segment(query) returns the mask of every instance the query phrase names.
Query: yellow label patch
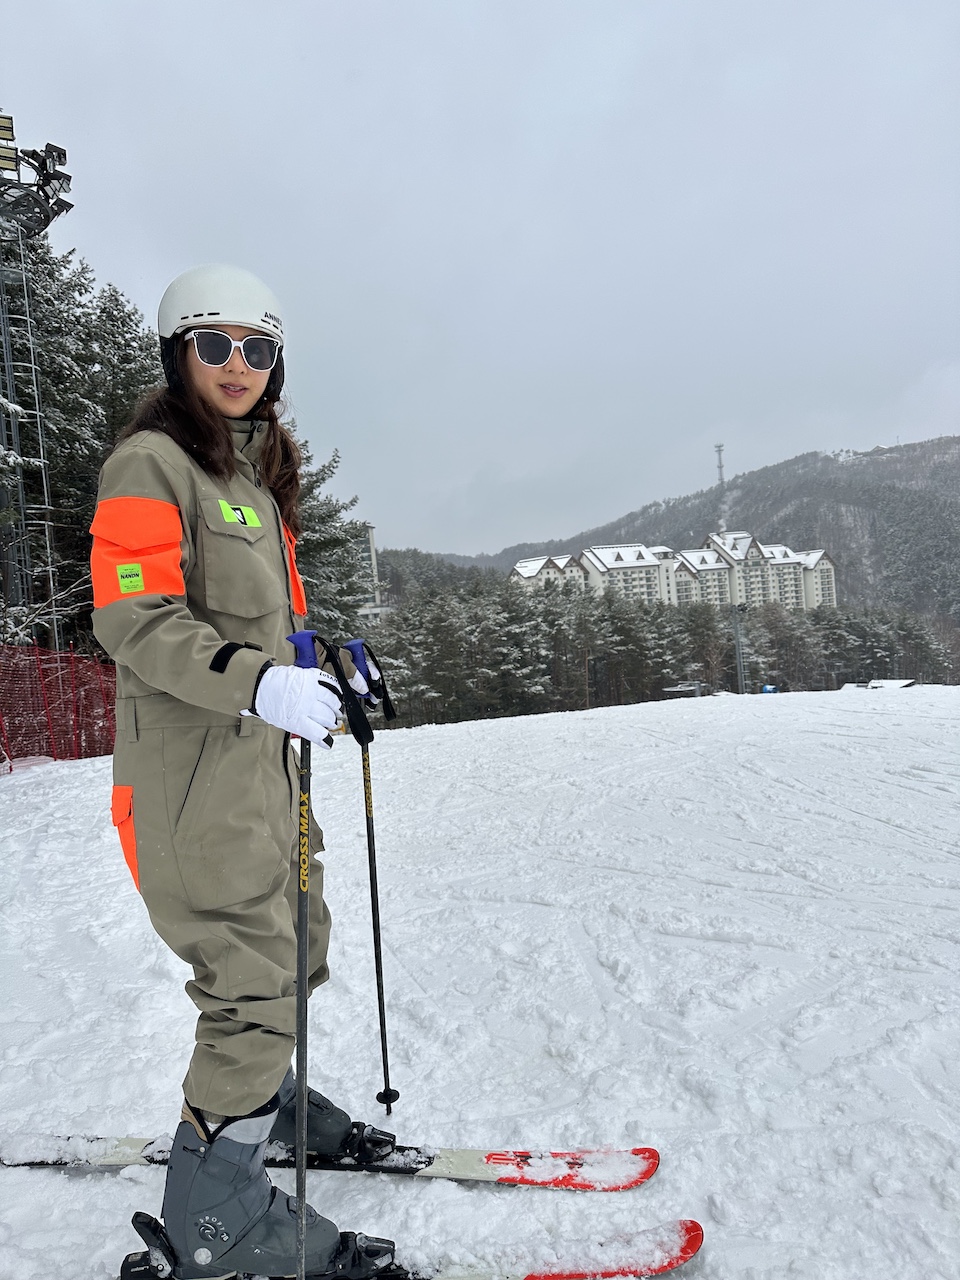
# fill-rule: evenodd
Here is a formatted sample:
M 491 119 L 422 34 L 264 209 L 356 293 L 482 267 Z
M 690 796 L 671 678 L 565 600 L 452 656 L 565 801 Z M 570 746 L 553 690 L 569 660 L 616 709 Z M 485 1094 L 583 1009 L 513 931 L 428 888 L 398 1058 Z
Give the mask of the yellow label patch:
M 140 563 L 117 565 L 117 573 L 120 592 L 124 594 L 139 593 L 145 590 L 142 567 Z

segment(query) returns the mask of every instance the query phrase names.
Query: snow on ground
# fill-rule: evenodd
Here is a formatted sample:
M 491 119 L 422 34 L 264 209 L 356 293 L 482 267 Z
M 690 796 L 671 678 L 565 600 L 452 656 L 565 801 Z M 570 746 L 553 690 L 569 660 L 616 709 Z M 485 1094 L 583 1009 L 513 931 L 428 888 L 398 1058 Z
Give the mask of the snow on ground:
M 392 1118 L 402 1140 L 473 1146 L 657 1145 L 662 1168 L 647 1187 L 613 1196 L 473 1187 L 344 1174 L 310 1174 L 311 1201 L 341 1226 L 397 1238 L 408 1262 L 495 1263 L 527 1250 L 541 1260 L 569 1257 L 572 1247 L 686 1215 L 705 1224 L 706 1246 L 682 1274 L 693 1280 L 869 1280 L 897 1276 L 955 1280 L 960 1274 L 960 851 L 958 802 L 960 689 L 920 689 L 687 701 L 384 733 L 372 747 L 393 1081 L 403 1094 Z M 0 958 L 6 1014 L 0 1034 L 1 1132 L 169 1134 L 175 1127 L 194 1020 L 182 966 L 153 935 L 108 821 L 109 760 L 41 765 L 0 779 Z M 333 978 L 311 1003 L 312 1081 L 358 1114 L 383 1124 L 369 913 L 359 751 L 347 740 L 316 763 L 319 816 L 327 832 L 327 893 L 334 916 Z M 159 1213 L 164 1172 L 140 1168 L 118 1175 L 0 1169 L 0 1276 L 14 1280 L 105 1280 L 138 1242 L 128 1221 L 135 1208 Z

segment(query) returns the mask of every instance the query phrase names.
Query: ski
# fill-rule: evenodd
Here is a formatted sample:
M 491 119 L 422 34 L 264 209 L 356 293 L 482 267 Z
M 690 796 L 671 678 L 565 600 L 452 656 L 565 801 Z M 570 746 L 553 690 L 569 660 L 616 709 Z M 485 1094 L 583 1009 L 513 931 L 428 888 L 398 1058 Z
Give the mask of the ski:
M 400 1261 L 376 1272 L 377 1280 L 622 1280 L 630 1280 L 666 1274 L 681 1266 L 696 1254 L 703 1242 L 703 1229 L 694 1220 L 679 1220 L 584 1247 L 578 1257 L 548 1266 L 529 1258 L 526 1262 L 508 1258 L 483 1267 L 443 1266 L 406 1269 Z M 149 1250 L 126 1256 L 119 1280 L 153 1280 L 170 1274 L 172 1258 L 159 1223 L 145 1215 L 140 1215 L 146 1228 L 141 1234 L 157 1243 Z
M 319 1170 L 338 1170 L 520 1186 L 594 1192 L 619 1192 L 640 1186 L 654 1174 L 660 1161 L 658 1151 L 648 1147 L 617 1150 L 600 1148 L 565 1152 L 545 1150 L 481 1150 L 400 1145 L 382 1160 L 361 1163 L 350 1157 L 335 1158 L 309 1153 L 308 1168 Z M 0 1144 L 0 1165 L 112 1171 L 130 1166 L 166 1164 L 171 1144 L 171 1138 L 28 1137 L 4 1138 Z M 294 1167 L 293 1150 L 274 1142 L 268 1147 L 266 1163 L 272 1167 Z

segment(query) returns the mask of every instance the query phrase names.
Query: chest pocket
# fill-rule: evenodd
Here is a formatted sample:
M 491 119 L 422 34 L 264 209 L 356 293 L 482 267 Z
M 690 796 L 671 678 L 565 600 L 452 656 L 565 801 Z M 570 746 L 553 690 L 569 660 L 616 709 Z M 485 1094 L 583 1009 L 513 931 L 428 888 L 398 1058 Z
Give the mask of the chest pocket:
M 235 617 L 253 618 L 272 612 L 284 605 L 284 568 L 271 518 L 261 515 L 251 506 L 231 505 L 226 499 L 202 498 L 199 503 L 202 517 L 201 533 L 205 586 L 205 602 L 208 609 Z

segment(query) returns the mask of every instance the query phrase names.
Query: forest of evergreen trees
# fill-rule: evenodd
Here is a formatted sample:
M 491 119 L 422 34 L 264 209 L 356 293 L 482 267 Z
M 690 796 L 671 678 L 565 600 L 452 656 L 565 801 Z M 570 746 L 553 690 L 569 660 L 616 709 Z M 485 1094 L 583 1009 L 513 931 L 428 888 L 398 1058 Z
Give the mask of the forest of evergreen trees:
M 398 604 L 369 635 L 387 673 L 403 725 L 616 705 L 664 697 L 664 690 L 681 682 L 701 682 L 706 691 L 738 689 L 731 610 L 705 604 L 677 607 L 643 604 L 612 594 L 596 595 L 568 586 L 530 590 L 492 570 L 460 570 L 419 552 L 385 552 L 383 558 Z M 770 684 L 782 690 L 825 690 L 877 678 L 899 678 L 941 683 L 955 680 L 957 634 L 954 626 L 896 611 L 821 608 L 811 612 L 793 612 L 773 603 L 741 615 L 740 624 L 748 692 Z
M 411 550 L 381 552 L 382 576 L 393 609 L 368 634 L 390 678 L 403 725 L 613 705 L 659 698 L 677 682 L 698 681 L 708 690 L 737 689 L 732 615 L 707 604 L 674 609 L 569 589 L 526 591 L 497 568 L 462 567 L 438 555 Z M 44 415 L 54 538 L 54 577 L 62 643 L 97 652 L 90 627 L 89 524 L 93 513 L 99 467 L 142 395 L 161 380 L 156 337 L 136 308 L 112 284 L 97 288 L 92 269 L 72 252 L 58 256 L 44 237 L 29 241 L 29 286 Z M 960 636 L 952 619 L 909 612 L 892 592 L 887 609 L 828 609 L 792 614 L 773 604 L 744 615 L 741 626 L 748 688 L 833 689 L 845 682 L 894 677 L 953 683 L 960 668 Z M 367 527 L 349 516 L 355 501 L 337 500 L 326 488 L 337 468 L 338 454 L 316 466 L 305 448 L 302 501 L 304 532 L 297 552 L 311 608 L 309 623 L 331 638 L 345 639 L 358 631 L 358 608 L 370 590 L 361 553 Z M 0 643 L 49 643 L 50 600 L 43 542 L 33 530 L 31 552 L 36 582 L 32 605 L 13 604 L 5 591 L 0 612 Z M 12 478 L 20 467 L 29 506 L 40 503 L 39 474 L 26 444 L 21 459 L 0 454 L 0 487 L 13 494 Z M 0 515 L 0 540 L 12 537 L 9 505 Z

